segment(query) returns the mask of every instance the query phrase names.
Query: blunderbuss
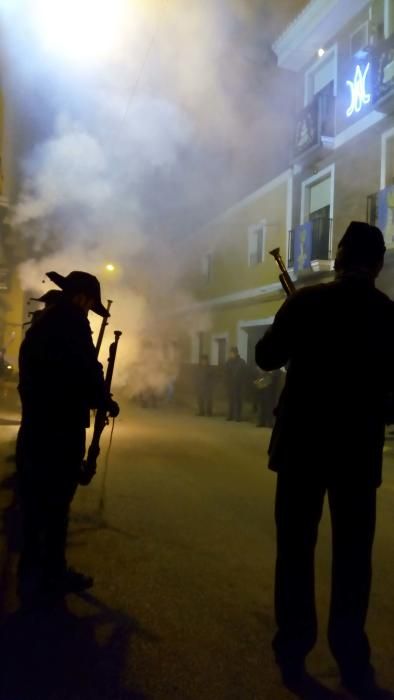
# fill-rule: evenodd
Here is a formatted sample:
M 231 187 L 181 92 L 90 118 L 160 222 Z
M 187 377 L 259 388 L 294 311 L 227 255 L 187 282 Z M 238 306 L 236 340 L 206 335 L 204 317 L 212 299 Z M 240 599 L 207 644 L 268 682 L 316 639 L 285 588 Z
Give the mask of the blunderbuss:
M 100 439 L 103 431 L 109 422 L 108 413 L 107 409 L 99 408 L 95 414 L 93 433 L 92 440 L 87 452 L 86 459 L 83 461 L 79 481 L 80 485 L 88 485 L 94 477 L 97 467 L 97 462 L 100 452 Z M 105 386 L 107 395 L 111 397 L 111 387 L 118 345 L 122 332 L 120 331 L 114 331 L 114 340 L 111 344 L 109 350 L 109 354 L 105 378 Z M 97 356 L 100 349 L 108 319 L 103 318 L 96 346 Z M 113 302 L 108 301 L 107 312 Z

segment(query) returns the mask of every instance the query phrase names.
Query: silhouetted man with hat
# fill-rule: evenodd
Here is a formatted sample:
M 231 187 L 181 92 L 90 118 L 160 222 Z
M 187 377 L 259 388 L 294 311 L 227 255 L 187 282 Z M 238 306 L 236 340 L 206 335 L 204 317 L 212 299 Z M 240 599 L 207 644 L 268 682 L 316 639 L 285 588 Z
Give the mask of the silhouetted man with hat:
M 387 398 L 393 387 L 392 360 L 394 353 L 394 306 L 391 300 L 375 288 L 375 279 L 383 266 L 385 247 L 381 230 L 364 223 L 352 221 L 339 244 L 335 264 L 336 278 L 333 282 L 301 289 L 289 297 L 277 314 L 272 327 L 258 343 L 256 349 L 256 363 L 267 371 L 287 365 L 286 383 L 280 399 L 269 451 L 269 467 L 278 473 L 276 499 L 277 553 L 275 591 L 276 632 L 273 647 L 285 684 L 295 688 L 304 682 L 304 659 L 316 643 L 317 631 L 314 582 L 314 554 L 325 495 L 328 494 L 332 531 L 332 580 L 328 635 L 331 650 L 338 664 L 344 685 L 360 697 L 369 697 L 374 690 L 374 671 L 370 662 L 370 646 L 365 630 L 371 583 L 371 561 L 376 515 L 376 490 L 382 479 L 382 464 Z
M 52 289 L 37 298 L 33 297 L 32 296 L 31 301 L 36 301 L 44 303 L 44 307 L 29 313 L 31 320 L 25 324 L 25 326 L 30 325 L 36 322 L 41 315 L 47 310 L 52 307 L 59 302 L 60 302 L 63 297 L 63 292 L 60 290 L 56 290 Z
M 63 290 L 56 297 L 52 294 L 46 309 L 35 321 L 27 332 L 20 351 L 19 366 L 20 378 L 19 389 L 22 405 L 22 421 L 17 444 L 17 465 L 23 521 L 23 546 L 19 568 L 20 591 L 22 596 L 29 596 L 44 592 L 62 593 L 82 590 L 92 585 L 92 579 L 67 567 L 65 554 L 69 509 L 78 484 L 85 450 L 85 431 L 89 423 L 90 410 L 103 408 L 113 417 L 120 410 L 106 390 L 102 367 L 98 361 L 87 316 L 90 309 L 104 318 L 110 315 L 102 304 L 99 281 L 94 276 L 84 272 L 76 271 L 65 277 L 53 272 L 47 276 Z

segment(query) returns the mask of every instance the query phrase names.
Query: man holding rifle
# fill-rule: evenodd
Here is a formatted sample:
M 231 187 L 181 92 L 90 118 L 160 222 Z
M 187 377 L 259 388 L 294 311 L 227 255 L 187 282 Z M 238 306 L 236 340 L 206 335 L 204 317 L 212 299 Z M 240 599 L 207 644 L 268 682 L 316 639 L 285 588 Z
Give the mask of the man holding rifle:
M 276 315 L 273 325 L 256 346 L 256 363 L 266 371 L 287 365 L 286 385 L 280 398 L 269 450 L 269 466 L 278 473 L 275 512 L 277 531 L 277 553 L 275 591 L 276 633 L 272 645 L 285 684 L 293 688 L 301 687 L 305 679 L 305 658 L 316 642 L 317 632 L 314 581 L 314 553 L 324 500 L 327 492 L 332 526 L 332 581 L 328 636 L 331 650 L 338 664 L 344 686 L 359 697 L 370 697 L 375 690 L 374 671 L 370 661 L 370 646 L 365 630 L 371 583 L 371 561 L 376 519 L 376 490 L 382 480 L 382 457 L 388 396 L 394 386 L 392 359 L 394 355 L 394 303 L 375 287 L 375 280 L 383 266 L 385 250 L 383 235 L 378 228 L 359 222 L 352 222 L 339 244 L 335 264 L 336 278 L 333 282 L 301 289 L 290 296 Z
M 119 409 L 105 385 L 102 366 L 98 361 L 87 316 L 90 310 L 105 318 L 110 315 L 101 302 L 100 285 L 96 277 L 85 272 L 75 271 L 64 277 L 56 273 L 48 273 L 48 277 L 62 289 L 56 303 L 44 310 L 40 316 L 27 332 L 20 351 L 19 366 L 20 378 L 19 389 L 22 405 L 22 421 L 17 446 L 17 466 L 23 522 L 23 545 L 19 567 L 19 587 L 21 596 L 30 597 L 42 593 L 64 593 L 84 590 L 94 584 L 92 579 L 67 567 L 65 553 L 70 505 L 80 480 L 85 447 L 85 433 L 91 409 L 105 410 L 111 417 L 118 415 Z

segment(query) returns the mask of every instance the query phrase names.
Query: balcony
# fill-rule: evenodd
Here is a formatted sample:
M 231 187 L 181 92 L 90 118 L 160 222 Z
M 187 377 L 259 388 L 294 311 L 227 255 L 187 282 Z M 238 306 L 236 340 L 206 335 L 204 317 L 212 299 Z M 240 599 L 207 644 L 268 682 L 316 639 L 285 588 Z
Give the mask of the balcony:
M 331 235 L 332 225 L 332 219 L 323 218 L 309 219 L 312 225 L 311 236 L 311 249 L 310 266 L 309 271 L 322 271 L 331 269 L 332 265 Z M 294 268 L 294 260 L 295 238 L 296 229 L 292 229 L 289 233 L 288 260 L 288 268 Z M 300 273 L 303 274 L 309 270 L 305 269 Z
M 303 163 L 321 153 L 320 152 L 332 147 L 333 139 L 335 132 L 335 99 L 333 95 L 333 84 L 332 83 L 315 96 L 311 103 L 298 114 L 296 121 L 295 134 L 293 148 L 293 163 Z

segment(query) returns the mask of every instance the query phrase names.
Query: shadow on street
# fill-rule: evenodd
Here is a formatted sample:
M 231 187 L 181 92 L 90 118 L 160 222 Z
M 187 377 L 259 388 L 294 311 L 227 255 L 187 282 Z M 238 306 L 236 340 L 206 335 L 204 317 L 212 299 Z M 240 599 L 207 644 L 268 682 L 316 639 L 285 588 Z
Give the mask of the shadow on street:
M 88 611 L 83 617 L 73 614 L 65 602 L 51 608 L 27 611 L 20 610 L 6 618 L 0 631 L 0 651 L 2 670 L 0 685 L 0 699 L 6 700 L 147 700 L 145 695 L 127 684 L 124 674 L 130 654 L 130 646 L 135 635 L 142 636 L 152 641 L 151 637 L 143 631 L 135 621 L 108 610 L 91 597 L 86 602 Z
M 15 474 L 9 474 L 0 482 L 1 512 L 1 535 L 4 545 L 0 574 L 0 611 L 2 622 L 0 629 L 0 700 L 148 700 L 146 696 L 135 687 L 126 669 L 132 665 L 132 645 L 134 637 L 141 637 L 149 643 L 154 643 L 158 640 L 140 627 L 137 621 L 107 606 L 91 595 L 85 594 L 70 599 L 70 605 L 78 608 L 78 614 L 63 600 L 48 606 L 28 610 L 20 609 L 10 614 L 7 609 L 10 590 L 15 589 L 15 568 L 20 542 L 20 518 L 17 503 Z

